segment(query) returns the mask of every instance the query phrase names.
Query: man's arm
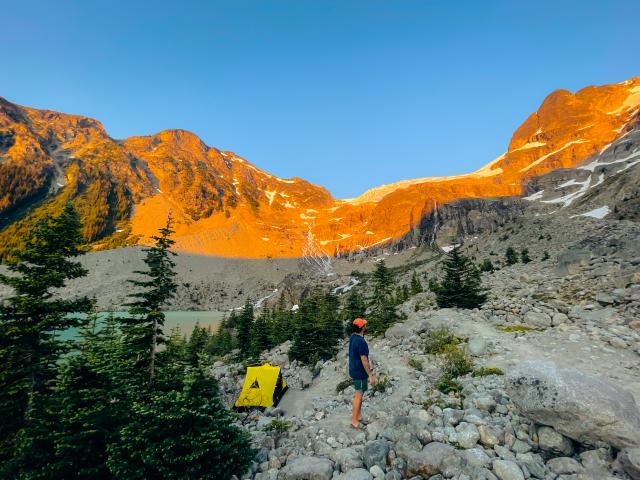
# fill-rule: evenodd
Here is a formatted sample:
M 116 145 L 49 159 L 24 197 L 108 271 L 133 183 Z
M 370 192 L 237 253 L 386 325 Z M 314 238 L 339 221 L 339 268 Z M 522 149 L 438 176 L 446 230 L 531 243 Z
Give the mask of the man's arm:
M 372 386 L 375 384 L 375 377 L 374 377 L 369 365 L 368 356 L 366 355 L 361 355 L 361 358 L 362 364 L 365 370 L 368 375 L 369 381 Z

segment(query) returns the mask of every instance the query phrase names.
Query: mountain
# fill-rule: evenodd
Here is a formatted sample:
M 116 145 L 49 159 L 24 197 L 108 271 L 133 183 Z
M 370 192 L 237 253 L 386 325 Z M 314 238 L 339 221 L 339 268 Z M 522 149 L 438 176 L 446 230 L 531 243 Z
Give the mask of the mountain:
M 401 241 L 439 206 L 466 199 L 530 195 L 536 179 L 556 170 L 579 167 L 633 129 L 640 117 L 640 76 L 618 84 L 587 87 L 573 94 L 565 90 L 554 91 L 514 133 L 505 153 L 476 172 L 458 176 L 411 179 L 373 189 L 354 199 L 337 200 L 325 189 L 298 178 L 284 179 L 271 175 L 233 153 L 206 146 L 195 134 L 182 130 L 167 130 L 154 135 L 117 140 L 110 137 L 100 122 L 86 117 L 24 107 L 0 99 L 0 255 L 5 258 L 39 218 L 60 208 L 71 199 L 84 220 L 84 234 L 96 249 L 147 242 L 171 211 L 175 220 L 177 249 L 185 252 L 231 257 L 259 258 L 344 253 Z

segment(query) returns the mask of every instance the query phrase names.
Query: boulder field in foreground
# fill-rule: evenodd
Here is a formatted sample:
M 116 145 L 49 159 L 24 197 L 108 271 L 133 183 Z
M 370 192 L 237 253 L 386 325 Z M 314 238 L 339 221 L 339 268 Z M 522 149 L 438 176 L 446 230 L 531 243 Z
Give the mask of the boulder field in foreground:
M 581 443 L 599 441 L 604 441 L 619 449 L 640 446 L 640 411 L 631 393 L 603 379 L 571 369 L 560 368 L 551 362 L 529 361 L 522 363 L 507 374 L 506 387 L 512 400 L 526 416 L 541 424 L 553 426 L 560 433 Z

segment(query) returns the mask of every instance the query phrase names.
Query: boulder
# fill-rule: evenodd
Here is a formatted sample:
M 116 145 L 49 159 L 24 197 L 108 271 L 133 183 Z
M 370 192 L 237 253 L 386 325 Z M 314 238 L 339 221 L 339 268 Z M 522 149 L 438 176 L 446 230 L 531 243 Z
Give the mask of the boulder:
M 480 442 L 487 448 L 492 448 L 500 443 L 500 440 L 497 433 L 489 426 L 485 425 L 478 425 L 478 430 L 480 438 Z
M 388 457 L 390 449 L 390 444 L 387 440 L 375 440 L 367 443 L 364 448 L 363 455 L 364 465 L 370 469 L 376 465 L 384 469 L 385 469 L 388 462 Z
M 570 274 L 575 274 L 581 271 L 585 267 L 589 266 L 589 261 L 591 257 L 591 253 L 587 250 L 572 249 L 564 252 L 559 255 L 557 259 L 556 270 L 556 274 L 563 276 Z
M 618 456 L 618 460 L 620 464 L 626 473 L 630 476 L 632 480 L 640 480 L 640 448 L 629 448 L 622 450 Z
M 349 447 L 347 448 L 343 448 L 333 451 L 330 455 L 331 459 L 339 466 L 342 472 L 346 472 L 353 469 L 360 468 L 363 466 L 363 462 L 359 453 L 354 449 Z
M 528 311 L 524 316 L 523 321 L 528 325 L 535 327 L 546 328 L 552 326 L 552 321 L 550 316 L 545 313 L 540 312 Z
M 289 459 L 286 466 L 278 473 L 278 480 L 329 480 L 333 477 L 334 464 L 330 459 L 321 457 L 305 456 L 299 456 Z
M 511 399 L 524 415 L 541 424 L 551 426 L 558 432 L 581 443 L 605 442 L 617 448 L 634 447 L 640 445 L 640 413 L 631 393 L 601 378 L 572 369 L 558 368 L 554 363 L 538 361 L 527 361 L 521 363 L 506 375 L 506 387 Z
M 543 450 L 548 451 L 567 456 L 571 456 L 573 453 L 573 444 L 569 439 L 560 434 L 550 427 L 542 426 L 538 430 L 539 447 Z
M 468 449 L 475 447 L 480 437 L 477 427 L 473 424 L 464 422 L 461 422 L 456 428 L 458 442 L 463 448 Z
M 402 339 L 407 338 L 413 335 L 410 329 L 403 324 L 401 322 L 390 327 L 385 333 L 385 338 L 390 339 Z
M 552 459 L 547 462 L 547 467 L 553 472 L 558 475 L 565 474 L 574 474 L 583 471 L 583 467 L 575 459 L 568 457 L 558 457 Z
M 455 450 L 451 445 L 438 442 L 432 442 L 424 447 L 421 452 L 410 452 L 406 459 L 406 463 L 405 476 L 409 478 L 419 475 L 426 478 L 442 472 L 444 464 L 457 454 Z
M 501 480 L 524 480 L 524 475 L 521 469 L 515 462 L 506 460 L 493 460 L 493 470 L 496 476 Z

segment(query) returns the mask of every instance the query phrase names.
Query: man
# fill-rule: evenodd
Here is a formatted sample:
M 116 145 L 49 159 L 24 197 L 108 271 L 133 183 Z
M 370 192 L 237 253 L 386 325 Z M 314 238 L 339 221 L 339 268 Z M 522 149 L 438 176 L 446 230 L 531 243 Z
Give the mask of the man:
M 352 404 L 352 410 L 351 427 L 357 429 L 361 428 L 362 418 L 361 411 L 363 396 L 367 389 L 367 380 L 373 386 L 376 382 L 371 370 L 368 357 L 369 353 L 368 345 L 364 338 L 366 320 L 361 318 L 356 318 L 352 323 L 352 334 L 349 341 L 349 374 L 353 381 L 355 392 Z

